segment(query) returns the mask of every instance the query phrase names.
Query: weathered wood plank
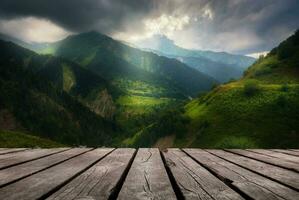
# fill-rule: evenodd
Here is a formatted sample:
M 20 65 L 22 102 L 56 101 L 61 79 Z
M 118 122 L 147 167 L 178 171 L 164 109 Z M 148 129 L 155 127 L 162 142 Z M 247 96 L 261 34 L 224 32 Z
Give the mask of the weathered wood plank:
M 172 187 L 165 168 L 158 149 L 139 149 L 133 163 L 131 167 L 124 183 L 119 194 L 118 199 L 128 199 L 132 200 L 139 199 L 176 199 L 176 197 Z
M 253 152 L 258 153 L 272 157 L 277 158 L 276 160 L 285 166 L 289 165 L 289 162 L 291 162 L 291 164 L 295 164 L 295 166 L 298 166 L 298 172 L 299 170 L 299 157 L 294 156 L 285 154 L 286 153 L 277 152 L 272 150 L 260 149 L 248 149 L 248 151 L 252 151 Z
M 47 156 L 63 151 L 67 150 L 69 148 L 56 148 L 54 149 L 35 149 L 23 151 L 11 154 L 6 154 L 0 155 L 0 169 L 3 169 L 14 165 L 19 164 L 30 161 Z
M 254 172 L 272 179 L 276 181 L 289 186 L 297 190 L 299 189 L 299 174 L 293 171 L 292 171 L 285 169 L 269 164 L 249 158 L 221 150 L 207 150 L 207 151 L 224 159 L 234 163 L 247 169 L 254 171 Z
M 7 148 L 5 149 L 5 148 L 0 151 L 0 155 L 11 153 L 13 153 L 27 150 L 27 148 L 16 148 L 10 149 L 12 148 Z
M 274 151 L 284 153 L 290 155 L 296 156 L 299 157 L 299 152 L 291 150 L 277 149 L 271 149 Z
M 292 200 L 299 196 L 299 193 L 287 187 L 276 182 L 245 169 L 225 160 L 211 154 L 203 150 L 195 149 L 185 149 L 183 150 L 200 163 L 211 171 L 221 179 L 231 185 L 237 188 L 249 197 L 253 199 L 263 200 L 265 199 L 269 199 L 273 200 L 278 199 L 285 199 Z
M 171 172 L 185 199 L 232 199 L 243 199 L 238 193 L 234 191 L 223 182 L 216 177 L 203 167 L 201 166 L 185 153 L 178 149 L 169 149 L 163 153 L 167 164 Z
M 59 199 L 63 200 L 82 199 L 107 199 L 114 194 L 116 187 L 121 179 L 126 169 L 128 170 L 129 165 L 130 161 L 132 161 L 135 149 L 117 149 L 110 154 L 102 160 L 96 164 L 66 185 L 59 190 L 47 199 Z
M 9 149 L 7 148 L 0 148 L 0 152 L 4 150 Z
M 244 156 L 257 160 L 270 164 L 278 166 L 284 168 L 296 171 L 297 172 L 299 172 L 299 164 L 297 163 L 290 162 L 283 159 L 280 159 L 276 157 L 272 157 L 268 155 L 263 155 L 265 154 L 258 153 L 251 151 L 242 150 L 238 149 L 228 149 L 227 151 L 240 155 Z M 264 150 L 260 150 L 261 153 Z
M 90 148 L 75 148 L 66 151 L 60 152 L 56 154 L 52 155 L 36 160 L 18 165 L 8 168 L 1 170 L 0 171 L 0 187 L 4 185 L 27 176 L 31 175 L 44 169 L 46 169 L 56 164 L 85 152 L 91 150 Z
M 78 174 L 84 171 L 93 164 L 98 161 L 114 149 L 95 149 L 57 165 L 33 175 L 21 180 L 17 182 L 6 186 L 0 189 L 0 199 L 20 200 L 18 199 L 27 200 L 43 198 L 50 192 L 58 188 L 64 184 Z

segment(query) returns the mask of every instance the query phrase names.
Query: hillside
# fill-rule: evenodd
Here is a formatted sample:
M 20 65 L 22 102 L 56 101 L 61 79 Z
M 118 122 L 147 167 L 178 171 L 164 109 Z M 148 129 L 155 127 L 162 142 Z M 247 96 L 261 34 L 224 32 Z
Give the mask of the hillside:
M 231 79 L 237 79 L 241 77 L 244 70 L 252 64 L 256 60 L 250 57 L 239 55 L 230 54 L 225 52 L 217 52 L 209 51 L 195 50 L 185 49 L 178 46 L 173 41 L 162 35 L 156 35 L 152 37 L 139 42 L 136 45 L 141 48 L 151 51 L 163 56 L 176 59 L 201 72 L 210 76 L 214 78 L 218 81 L 223 83 Z
M 220 86 L 206 95 L 192 101 L 185 106 L 184 116 L 189 118 L 190 122 L 187 128 L 189 133 L 188 137 L 177 140 L 175 146 L 185 146 L 215 148 L 298 148 L 299 140 L 299 61 L 299 31 L 283 42 L 268 55 L 264 58 L 261 58 L 255 63 L 245 72 L 245 76 L 241 80 Z
M 116 107 L 116 103 L 112 100 L 119 97 L 123 92 L 118 88 L 112 85 L 106 80 L 98 75 L 91 72 L 68 60 L 51 56 L 37 56 L 38 59 L 31 57 L 31 60 L 27 62 L 35 63 L 27 67 L 32 69 L 39 75 L 46 78 L 58 89 L 67 93 L 74 97 L 86 106 L 90 108 L 90 110 L 103 117 L 110 120 L 114 118 Z
M 67 146 L 64 144 L 60 144 L 47 139 L 39 138 L 41 137 L 34 136 L 31 134 L 18 132 L 12 131 L 6 131 L 0 130 L 0 144 L 1 148 L 38 148 L 52 148 L 63 147 Z
M 0 41 L 0 95 L 1 114 L 0 119 L 0 128 L 11 130 L 25 130 L 43 138 L 47 138 L 62 143 L 72 145 L 78 145 L 83 144 L 92 146 L 99 145 L 111 144 L 113 135 L 115 131 L 115 125 L 111 122 L 105 120 L 91 111 L 73 97 L 60 88 L 55 84 L 51 83 L 39 74 L 42 69 L 47 69 L 47 64 L 45 61 L 54 59 L 50 57 L 39 56 L 33 52 L 18 46 L 10 42 L 6 42 Z M 6 124 L 11 124 L 8 128 Z
M 170 110 L 166 112 L 154 123 L 131 138 L 127 140 L 125 144 L 133 146 L 180 147 L 219 148 L 299 148 L 299 84 L 298 61 L 299 53 L 298 49 L 299 45 L 298 40 L 299 36 L 298 32 L 283 42 L 268 55 L 264 58 L 261 58 L 252 65 L 245 73 L 244 77 L 238 81 L 228 83 L 217 87 L 210 92 L 199 97 L 191 101 L 180 108 Z M 147 138 L 146 142 L 141 138 Z

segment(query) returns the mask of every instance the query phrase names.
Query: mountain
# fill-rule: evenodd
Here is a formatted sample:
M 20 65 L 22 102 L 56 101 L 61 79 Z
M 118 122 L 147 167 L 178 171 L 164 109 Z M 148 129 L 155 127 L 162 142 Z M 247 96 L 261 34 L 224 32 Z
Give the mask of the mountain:
M 61 92 L 65 93 L 97 115 L 114 123 L 112 126 L 117 126 L 123 134 L 115 138 L 118 143 L 152 123 L 160 112 L 167 108 L 175 106 L 185 100 L 190 96 L 194 96 L 201 92 L 209 90 L 216 81 L 212 78 L 202 74 L 174 59 L 158 56 L 152 53 L 140 51 L 123 44 L 97 32 L 89 32 L 71 36 L 63 40 L 45 46 L 46 49 L 34 50 L 40 53 L 47 52 L 52 55 L 31 55 L 32 52 L 26 54 L 21 60 L 24 60 L 24 68 L 31 71 L 36 75 L 50 82 L 54 88 Z M 87 144 L 84 140 L 82 143 Z
M 65 59 L 52 56 L 38 56 L 38 59 L 31 58 L 34 62 L 38 62 L 37 67 L 33 66 L 30 67 L 32 70 L 42 77 L 44 77 L 48 80 L 54 84 L 54 86 L 60 90 L 65 92 L 74 97 L 86 106 L 90 108 L 90 110 L 103 117 L 112 120 L 115 114 L 116 106 L 113 100 L 119 97 L 122 93 L 122 91 L 109 83 L 108 81 L 98 75 L 95 74 L 86 69 L 85 69 L 74 63 Z
M 121 138 L 119 138 L 119 142 L 136 133 L 148 126 L 156 120 L 156 116 L 165 109 L 170 107 L 174 107 L 191 96 L 195 96 L 202 92 L 208 91 L 217 81 L 212 78 L 201 73 L 174 59 L 171 59 L 148 52 L 142 51 L 138 49 L 130 47 L 105 35 L 96 32 L 93 31 L 70 36 L 63 40 L 58 42 L 53 55 L 67 59 L 79 65 L 83 68 L 106 79 L 112 85 L 121 90 L 124 94 L 112 100 L 116 103 L 116 110 L 115 119 L 122 129 L 123 133 Z
M 25 131 L 40 137 L 50 139 L 63 144 L 76 145 L 82 144 L 92 146 L 105 145 L 112 144 L 112 140 L 116 130 L 116 125 L 112 122 L 106 120 L 93 112 L 75 97 L 78 95 L 84 99 L 85 92 L 104 85 L 98 77 L 94 78 L 95 75 L 91 74 L 83 70 L 76 65 L 62 59 L 49 56 L 42 56 L 9 42 L 0 41 L 0 109 L 0 129 Z M 90 80 L 88 84 L 84 84 L 86 79 Z M 67 74 L 67 79 L 61 77 Z M 51 69 L 51 73 L 44 72 Z M 77 74 L 76 70 L 81 72 Z M 82 87 L 86 88 L 83 91 Z
M 117 97 L 121 94 L 121 90 L 115 87 L 103 78 L 81 67 L 77 64 L 66 59 L 56 57 L 48 55 L 34 56 L 27 61 L 34 60 L 35 64 L 31 70 L 32 70 L 43 77 L 47 78 L 50 82 L 54 83 L 55 87 L 65 91 L 66 92 L 75 97 L 94 112 L 105 118 L 110 120 L 114 117 L 116 106 L 112 99 Z M 46 52 L 50 53 L 49 49 L 54 50 L 56 47 L 57 43 L 28 43 L 0 33 L 0 39 L 6 41 L 10 41 L 23 47 L 38 52 L 42 54 Z
M 196 69 L 201 72 L 206 74 L 214 78 L 220 82 L 226 82 L 231 79 L 236 79 L 241 77 L 245 69 L 253 63 L 255 59 L 250 57 L 239 55 L 235 55 L 224 52 L 203 51 L 199 50 L 193 50 L 185 49 L 175 45 L 173 41 L 162 35 L 156 35 L 152 37 L 139 42 L 136 45 L 140 48 L 142 48 L 170 58 L 174 58 Z
M 267 56 L 256 61 L 253 65 L 249 67 L 244 76 L 240 80 L 221 85 L 217 87 L 210 92 L 192 100 L 180 108 L 164 113 L 165 116 L 158 119 L 156 123 L 129 140 L 129 144 L 145 145 L 142 138 L 149 138 L 147 145 L 151 145 L 160 144 L 166 141 L 168 146 L 183 147 L 218 148 L 299 148 L 299 48 L 299 30 L 296 33 L 271 51 Z M 175 129 L 171 128 L 176 125 Z
M 57 50 L 55 51 L 55 55 L 69 59 L 102 76 L 109 80 L 117 81 L 120 79 L 125 79 L 145 81 L 152 84 L 160 84 L 170 88 L 174 88 L 185 95 L 196 95 L 201 92 L 209 90 L 215 82 L 213 79 L 201 73 L 174 59 L 171 59 L 130 47 L 109 37 L 93 31 L 92 32 L 84 33 L 78 35 L 70 36 L 64 40 L 60 41 Z

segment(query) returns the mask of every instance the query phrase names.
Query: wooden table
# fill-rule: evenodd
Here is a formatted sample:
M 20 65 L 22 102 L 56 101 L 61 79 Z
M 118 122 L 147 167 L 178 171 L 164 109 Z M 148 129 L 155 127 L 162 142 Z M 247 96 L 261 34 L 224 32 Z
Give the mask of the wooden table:
M 44 149 L 32 149 L 20 148 L 16 149 L 0 148 L 0 200 L 7 200 L 14 199 L 18 200 L 45 199 L 78 199 L 82 200 L 99 199 L 127 199 L 131 200 L 138 199 L 222 199 L 273 199 L 290 200 L 299 199 L 299 150 L 287 150 L 273 149 L 269 150 L 255 149 L 242 150 L 236 149 L 219 150 L 199 149 L 168 149 L 162 152 L 155 148 L 143 148 L 139 149 L 125 148 L 116 149 L 112 148 L 66 148 Z

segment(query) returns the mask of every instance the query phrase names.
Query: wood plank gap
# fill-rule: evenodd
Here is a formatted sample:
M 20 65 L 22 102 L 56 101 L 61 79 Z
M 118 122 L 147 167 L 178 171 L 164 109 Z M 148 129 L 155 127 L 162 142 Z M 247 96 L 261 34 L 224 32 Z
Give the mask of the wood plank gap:
M 22 164 L 36 160 L 47 157 L 48 156 L 56 154 L 62 152 L 69 150 L 71 148 L 64 148 L 64 149 L 62 148 L 61 150 L 47 154 L 43 155 L 42 156 L 30 159 L 15 163 L 1 167 L 0 166 L 0 170 L 6 169 L 8 168 Z
M 6 184 L 1 184 L 0 187 L 1 188 L 14 183 L 28 177 L 43 171 L 60 164 L 69 160 L 76 157 L 93 150 L 95 148 L 92 148 L 88 150 L 81 153 L 75 155 L 64 160 L 60 161 L 40 170 L 38 170 L 32 173 L 30 173 L 26 175 L 9 182 L 5 183 Z M 67 149 L 66 151 L 59 152 L 56 154 L 62 153 L 68 151 L 72 150 L 71 149 Z
M 253 198 L 252 198 L 245 193 L 241 190 L 235 186 L 231 184 L 232 182 L 231 180 L 224 177 L 212 170 L 207 166 L 200 162 L 187 152 L 183 149 L 180 149 L 191 158 L 202 167 L 204 168 L 225 184 L 229 187 L 236 192 L 245 199 L 248 200 L 253 200 Z
M 86 167 L 76 174 L 73 175 L 73 176 L 66 180 L 62 183 L 59 185 L 58 185 L 47 193 L 43 195 L 39 198 L 36 199 L 39 200 L 43 200 L 47 198 L 56 192 L 61 188 L 67 184 L 80 175 L 97 163 L 102 160 L 102 159 L 106 157 L 114 151 L 115 151 L 116 148 L 115 148 L 109 152 L 89 165 L 89 166 Z M 91 151 L 94 150 L 93 148 Z
M 250 171 L 254 173 L 258 174 L 266 178 L 283 185 L 298 192 L 299 192 L 299 188 L 298 190 L 297 188 L 287 184 L 277 179 L 275 179 L 262 173 L 260 173 L 257 171 L 251 169 L 247 167 L 244 167 L 244 166 L 237 163 L 238 162 L 233 162 L 220 156 L 218 156 L 218 155 L 206 150 L 203 151 L 206 151 L 211 154 L 227 161 L 240 167 Z M 249 158 L 247 159 L 251 159 L 255 161 L 261 162 L 261 161 L 253 159 L 249 157 L 243 156 L 244 157 Z M 243 155 L 236 154 L 235 155 L 241 156 Z M 275 167 L 279 167 L 280 166 L 276 166 L 272 165 Z M 229 152 L 227 151 L 225 152 L 231 153 L 233 152 Z M 266 164 L 268 164 L 267 162 Z M 285 168 L 284 170 L 286 170 Z
M 136 156 L 138 150 L 136 148 L 135 151 L 127 166 L 122 175 L 120 179 L 116 185 L 113 191 L 109 197 L 108 200 L 116 200 L 122 187 L 122 186 L 124 183 L 129 171 Z
M 270 149 L 273 151 L 285 154 L 297 157 L 299 157 L 299 152 L 294 151 L 290 150 L 282 149 Z
M 176 196 L 178 200 L 183 200 L 185 199 L 182 192 L 179 187 L 179 186 L 174 177 L 174 176 L 171 171 L 168 165 L 167 165 L 165 157 L 161 151 L 159 149 L 161 157 L 165 168 L 170 181 Z M 166 151 L 165 149 L 164 151 Z
M 27 148 L 21 148 L 19 149 L 6 149 L 1 151 L 0 154 L 1 155 L 9 154 L 14 153 L 21 152 L 22 151 L 31 150 Z
M 223 151 L 235 154 L 236 155 L 242 156 L 253 160 L 261 162 L 277 167 L 292 171 L 298 173 L 299 171 L 297 169 L 279 164 L 270 161 L 264 160 L 266 159 L 257 158 L 253 156 L 244 155 L 244 154 L 237 152 L 233 150 L 225 149 L 223 149 Z M 257 154 L 259 154 L 265 157 L 266 158 L 268 157 L 270 159 L 279 159 L 276 157 L 274 157 L 267 155 L 255 152 L 246 150 L 243 151 L 245 151 Z M 296 163 L 290 163 L 294 166 L 297 167 Z
M 278 200 L 293 200 L 299 193 L 287 187 L 250 171 L 227 161 L 226 160 L 213 155 L 206 151 L 198 149 L 194 149 L 183 149 L 188 153 L 197 160 L 202 163 L 221 176 L 231 181 L 231 184 L 237 187 L 253 199 L 257 199 L 261 200 L 265 199 Z
M 289 155 L 278 151 L 275 151 L 271 149 L 245 149 L 245 150 L 250 152 L 259 154 L 261 155 L 270 157 L 277 160 L 277 159 L 281 160 L 281 163 L 292 164 L 290 165 L 295 164 L 299 165 L 299 157 L 293 155 Z M 297 170 L 295 166 L 295 171 L 296 169 L 298 173 L 299 171 L 299 167 Z

